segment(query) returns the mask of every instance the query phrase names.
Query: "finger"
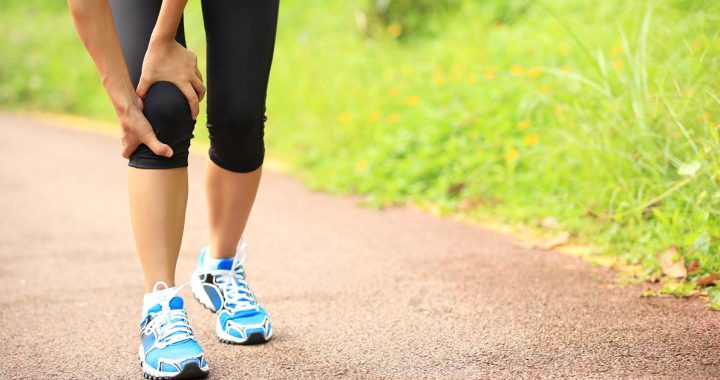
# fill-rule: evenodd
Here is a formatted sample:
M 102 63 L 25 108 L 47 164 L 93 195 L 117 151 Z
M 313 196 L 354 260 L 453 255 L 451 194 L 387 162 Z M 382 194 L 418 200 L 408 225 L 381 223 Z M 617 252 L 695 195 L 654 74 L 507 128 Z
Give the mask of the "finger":
M 131 151 L 127 146 L 123 146 L 125 147 L 122 147 L 121 152 L 122 157 L 126 159 L 129 159 L 132 153 L 132 149 Z
M 123 158 L 129 159 L 130 157 L 134 152 L 137 148 L 139 144 L 137 143 L 132 144 L 128 144 L 125 140 L 122 141 L 122 145 L 121 154 Z
M 142 142 L 154 153 L 159 156 L 169 157 L 173 157 L 173 152 L 171 147 L 163 143 L 158 140 L 154 133 L 149 133 L 143 138 Z
M 206 88 L 200 79 L 196 77 L 191 81 L 191 85 L 192 85 L 199 99 L 199 102 L 203 100 L 206 93 Z
M 195 90 L 191 84 L 187 82 L 180 87 L 181 92 L 185 95 L 188 100 L 191 111 L 191 113 L 193 120 L 196 120 L 199 113 L 199 102 L 198 95 Z
M 148 91 L 151 84 L 149 80 L 145 79 L 145 77 L 141 76 L 139 83 L 136 90 L 136 94 L 141 98 L 144 99 Z
M 202 82 L 203 81 L 204 81 L 202 73 L 196 65 L 195 71 L 196 69 L 196 74 Z

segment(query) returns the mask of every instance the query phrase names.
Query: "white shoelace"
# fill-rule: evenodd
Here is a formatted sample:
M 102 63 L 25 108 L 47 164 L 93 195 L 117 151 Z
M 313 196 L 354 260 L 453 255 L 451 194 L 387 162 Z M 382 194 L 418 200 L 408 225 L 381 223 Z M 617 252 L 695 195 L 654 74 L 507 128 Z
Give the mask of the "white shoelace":
M 168 304 L 161 304 L 162 308 L 159 312 L 151 313 L 152 317 L 145 328 L 155 331 L 157 338 L 157 346 L 164 347 L 179 342 L 191 339 L 195 339 L 194 334 L 189 325 L 187 314 L 185 309 L 170 309 L 169 300 L 176 296 L 180 289 L 188 285 L 189 282 L 177 287 L 175 292 L 168 297 Z M 157 286 L 163 284 L 167 289 L 167 285 L 163 282 L 159 282 L 154 285 L 153 290 L 156 291 Z
M 232 266 L 230 270 L 220 270 L 218 269 L 207 272 L 216 278 L 216 282 L 221 288 L 225 296 L 225 305 L 231 310 L 235 312 L 240 311 L 258 309 L 259 306 L 255 297 L 251 291 L 243 274 L 244 263 L 246 259 L 247 249 L 247 244 L 241 240 L 239 253 L 235 255 Z

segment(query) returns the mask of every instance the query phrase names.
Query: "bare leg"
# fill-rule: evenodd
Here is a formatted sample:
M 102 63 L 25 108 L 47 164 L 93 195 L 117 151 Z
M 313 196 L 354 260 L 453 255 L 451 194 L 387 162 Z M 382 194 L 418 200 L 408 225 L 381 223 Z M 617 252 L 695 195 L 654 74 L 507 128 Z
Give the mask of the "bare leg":
M 262 171 L 262 167 L 248 173 L 238 173 L 226 170 L 218 166 L 210 160 L 207 160 L 205 184 L 208 204 L 210 235 L 210 256 L 214 258 L 232 258 L 235 254 L 240 239 L 243 233 L 258 190 Z
M 145 169 L 129 168 L 129 183 L 130 211 L 138 255 L 144 272 L 146 292 L 151 292 L 154 284 L 158 281 L 163 281 L 172 287 L 175 283 L 175 270 L 183 233 L 188 193 L 188 179 L 187 168 L 161 169 Z

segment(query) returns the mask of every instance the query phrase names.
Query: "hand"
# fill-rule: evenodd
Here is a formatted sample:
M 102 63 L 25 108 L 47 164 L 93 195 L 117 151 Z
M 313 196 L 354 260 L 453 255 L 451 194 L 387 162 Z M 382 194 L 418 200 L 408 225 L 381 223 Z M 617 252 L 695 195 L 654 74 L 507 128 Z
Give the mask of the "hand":
M 158 140 L 150 124 L 142 112 L 143 102 L 139 97 L 135 97 L 132 106 L 129 107 L 126 112 L 122 112 L 119 117 L 122 128 L 122 138 L 121 136 L 122 148 L 121 153 L 124 158 L 129 158 L 140 144 L 144 144 L 150 148 L 156 155 L 167 157 L 172 157 L 173 153 L 172 148 Z
M 173 83 L 187 98 L 190 106 L 192 118 L 196 119 L 199 113 L 199 103 L 204 97 L 206 89 L 203 83 L 202 75 L 197 66 L 197 56 L 173 39 L 168 40 L 151 40 L 145 56 L 140 80 L 136 90 L 137 95 L 144 99 L 151 85 L 158 81 L 165 81 Z

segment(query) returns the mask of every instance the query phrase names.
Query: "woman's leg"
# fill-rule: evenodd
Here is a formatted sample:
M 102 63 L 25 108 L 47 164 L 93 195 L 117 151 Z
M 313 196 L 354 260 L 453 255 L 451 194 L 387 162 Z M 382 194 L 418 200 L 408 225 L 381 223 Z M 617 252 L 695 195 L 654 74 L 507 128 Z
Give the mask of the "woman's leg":
M 261 177 L 262 167 L 248 173 L 238 173 L 226 170 L 209 160 L 206 167 L 205 187 L 209 212 L 210 242 L 210 255 L 214 258 L 229 258 L 235 256 L 239 241 L 245 229 L 249 215 L 253 205 Z
M 162 281 L 171 287 L 175 284 L 175 269 L 183 233 L 185 213 L 188 193 L 187 164 L 188 150 L 195 122 L 191 118 L 189 106 L 185 97 L 175 86 L 167 82 L 158 82 L 150 88 L 144 102 L 144 113 L 159 139 L 173 148 L 174 156 L 170 158 L 157 156 L 142 144 L 130 158 L 129 185 L 130 210 L 137 250 L 144 273 L 146 291 L 151 292 L 155 283 Z M 110 0 L 117 31 L 133 84 L 137 86 L 142 69 L 142 63 L 161 5 L 161 0 Z M 184 35 L 181 21 L 176 39 L 184 45 Z
M 217 313 L 216 333 L 221 342 L 236 344 L 254 344 L 268 342 L 273 337 L 270 317 L 249 287 L 244 267 L 245 245 L 240 242 L 259 184 L 264 156 L 265 99 L 273 53 L 279 1 L 275 0 L 248 1 L 202 0 L 203 15 L 207 41 L 207 97 L 208 127 L 211 144 L 206 176 L 206 185 L 211 239 L 210 258 L 206 249 L 201 250 L 197 268 L 192 279 L 192 293 L 206 307 Z
M 214 258 L 228 258 L 234 256 L 243 233 L 254 201 L 260 180 L 265 150 L 264 143 L 265 101 L 274 47 L 279 0 L 247 1 L 202 0 L 202 8 L 207 39 L 208 127 L 211 139 L 210 160 L 207 165 L 205 182 L 209 214 L 210 240 L 210 255 Z
M 129 192 L 131 217 L 137 249 L 144 273 L 146 288 L 141 316 L 139 356 L 144 377 L 153 379 L 198 378 L 206 376 L 209 370 L 203 351 L 190 328 L 183 302 L 174 283 L 175 268 L 182 239 L 188 191 L 187 158 L 194 124 L 187 99 L 172 83 L 161 81 L 151 85 L 144 99 L 143 112 L 159 140 L 171 146 L 175 155 L 170 158 L 157 156 L 144 145 L 140 145 L 131 156 L 129 162 Z M 123 53 L 134 87 L 138 85 L 143 61 L 163 0 L 109 0 Z M 182 20 L 176 36 L 177 41 L 184 45 Z
M 151 292 L 155 283 L 162 281 L 172 288 L 175 284 L 175 269 L 183 234 L 186 206 L 188 194 L 188 183 L 187 168 L 162 169 L 164 170 L 129 168 L 129 189 L 130 211 L 137 251 L 142 265 L 144 275 L 146 292 Z

